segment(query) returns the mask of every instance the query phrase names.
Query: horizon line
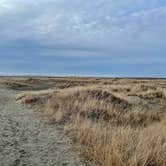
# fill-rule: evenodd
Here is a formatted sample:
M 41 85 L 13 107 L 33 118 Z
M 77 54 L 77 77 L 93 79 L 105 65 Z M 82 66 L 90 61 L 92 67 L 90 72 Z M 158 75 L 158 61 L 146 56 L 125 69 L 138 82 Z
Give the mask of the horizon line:
M 81 78 L 79 77 L 88 78 L 114 78 L 112 79 L 116 78 L 123 79 L 123 78 L 130 79 L 166 79 L 166 76 L 132 76 L 113 74 L 56 74 L 42 73 L 38 74 L 40 73 L 6 73 L 0 72 L 0 77 L 48 77 L 55 78 L 59 77 L 61 78 L 68 77 L 72 77 Z

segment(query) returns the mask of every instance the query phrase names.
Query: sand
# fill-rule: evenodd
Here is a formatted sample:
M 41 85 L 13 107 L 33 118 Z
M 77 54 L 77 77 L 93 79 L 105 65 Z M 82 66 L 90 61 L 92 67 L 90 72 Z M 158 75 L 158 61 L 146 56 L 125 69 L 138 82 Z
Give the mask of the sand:
M 72 151 L 68 143 L 69 140 L 65 137 L 63 132 L 62 127 L 56 125 L 52 125 L 44 123 L 42 121 L 37 115 L 35 110 L 25 108 L 16 103 L 15 98 L 17 91 L 9 90 L 3 87 L 0 87 L 0 166 L 79 166 L 83 165 L 77 153 Z

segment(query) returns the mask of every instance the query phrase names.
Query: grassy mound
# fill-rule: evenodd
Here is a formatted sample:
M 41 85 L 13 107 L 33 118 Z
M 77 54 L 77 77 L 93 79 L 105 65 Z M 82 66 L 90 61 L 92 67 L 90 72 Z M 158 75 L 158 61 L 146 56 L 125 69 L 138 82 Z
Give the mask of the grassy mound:
M 146 85 L 137 85 L 133 89 L 133 82 L 127 86 L 127 90 L 120 92 L 119 90 L 115 91 L 114 89 L 119 87 L 123 89 L 124 82 L 122 81 L 123 84 L 113 85 L 105 85 L 78 87 L 63 89 L 33 92 L 27 92 L 17 97 L 18 101 L 25 104 L 37 106 L 48 118 L 51 123 L 59 123 L 65 125 L 65 130 L 67 134 L 73 141 L 76 146 L 75 147 L 84 155 L 85 159 L 91 161 L 94 165 L 107 166 L 166 166 L 166 112 L 164 91 L 159 90 L 150 85 L 145 82 Z M 140 98 L 140 100 L 145 102 L 132 102 L 131 97 L 132 99 L 131 93 L 136 97 Z M 153 104 L 152 107 L 148 107 L 149 104 Z M 154 106 L 155 103 L 158 106 Z

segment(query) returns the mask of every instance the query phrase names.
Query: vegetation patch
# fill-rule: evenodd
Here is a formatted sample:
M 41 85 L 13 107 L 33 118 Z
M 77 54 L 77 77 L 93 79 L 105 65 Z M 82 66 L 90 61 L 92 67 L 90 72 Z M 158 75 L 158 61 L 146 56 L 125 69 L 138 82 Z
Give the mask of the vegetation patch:
M 81 152 L 86 161 L 90 161 L 92 165 L 107 166 L 166 166 L 166 112 L 165 87 L 163 87 L 163 81 L 151 82 L 151 80 L 116 80 L 116 86 L 115 84 L 115 80 L 104 80 L 102 79 L 93 85 L 79 86 L 61 89 L 57 87 L 56 90 L 51 89 L 46 91 L 30 92 L 26 92 L 17 97 L 18 101 L 25 104 L 36 106 L 41 110 L 51 123 L 56 123 L 64 125 L 66 133 L 71 139 L 75 148 Z M 132 95 L 136 99 L 140 99 L 139 103 L 132 99 Z M 128 90 L 118 90 L 124 88 L 130 89 Z M 119 89 L 114 91 L 115 88 Z

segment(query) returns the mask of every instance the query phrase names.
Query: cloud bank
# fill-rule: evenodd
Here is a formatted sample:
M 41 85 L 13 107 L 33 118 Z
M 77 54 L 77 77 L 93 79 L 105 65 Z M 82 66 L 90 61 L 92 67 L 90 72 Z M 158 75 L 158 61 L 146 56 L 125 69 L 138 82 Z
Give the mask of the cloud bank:
M 100 60 L 103 57 L 109 57 L 109 62 L 114 64 L 118 63 L 133 64 L 131 63 L 150 64 L 155 64 L 166 63 L 165 53 L 166 51 L 165 45 L 166 41 L 166 2 L 163 0 L 95 0 L 47 0 L 27 0 L 0 0 L 0 57 L 5 55 L 12 56 L 26 56 L 31 55 L 36 56 L 48 56 L 91 57 L 99 57 Z

